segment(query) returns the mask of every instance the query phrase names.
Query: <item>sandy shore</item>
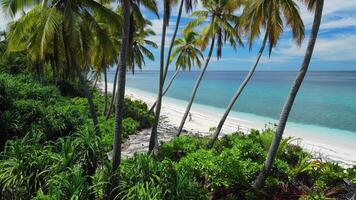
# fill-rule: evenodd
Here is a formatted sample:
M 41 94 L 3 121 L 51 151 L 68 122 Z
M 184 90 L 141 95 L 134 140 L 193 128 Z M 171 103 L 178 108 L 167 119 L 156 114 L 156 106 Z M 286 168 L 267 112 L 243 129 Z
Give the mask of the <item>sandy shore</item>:
M 356 165 L 356 141 L 346 141 L 342 139 L 338 139 L 319 136 L 311 131 L 299 130 L 291 125 L 286 128 L 286 136 L 292 136 L 299 139 L 296 143 L 317 157 L 327 160 L 337 162 L 346 167 Z M 222 112 L 215 111 L 207 106 L 193 104 L 191 111 L 192 120 L 187 119 L 184 128 L 189 132 L 201 135 L 211 135 L 209 128 L 216 127 L 220 119 Z M 186 103 L 185 102 L 168 97 L 164 97 L 163 100 L 161 115 L 165 116 L 170 127 L 178 126 L 182 118 L 185 108 Z M 222 135 L 234 132 L 238 130 L 248 133 L 250 129 L 256 129 L 260 130 L 264 129 L 267 122 L 258 122 L 243 118 L 239 118 L 234 116 L 235 117 L 228 117 L 222 131 Z M 144 101 L 150 106 L 154 103 L 157 95 L 140 90 L 131 88 L 126 88 L 126 95 L 134 99 L 138 99 Z M 112 91 L 112 87 L 109 83 L 108 91 Z

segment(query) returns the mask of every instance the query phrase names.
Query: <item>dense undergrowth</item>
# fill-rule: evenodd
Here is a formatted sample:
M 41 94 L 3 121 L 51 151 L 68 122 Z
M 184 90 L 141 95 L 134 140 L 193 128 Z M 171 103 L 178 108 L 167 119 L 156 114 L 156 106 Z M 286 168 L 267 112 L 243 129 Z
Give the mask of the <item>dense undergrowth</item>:
M 260 171 L 273 137 L 273 130 L 267 129 L 262 133 L 255 131 L 248 135 L 237 133 L 221 138 L 212 149 L 206 149 L 207 138 L 182 136 L 162 145 L 157 158 L 142 153 L 122 161 L 119 173 L 111 174 L 111 167 L 108 155 L 112 148 L 114 120 L 112 115 L 106 122 L 103 112 L 104 99 L 98 91 L 92 90 L 101 128 L 102 138 L 96 136 L 88 111 L 87 100 L 83 97 L 79 86 L 74 82 L 60 82 L 55 85 L 42 85 L 29 75 L 0 73 L 0 130 L 1 134 L 0 181 L 1 198 L 8 199 L 103 199 L 108 180 L 116 179 L 121 181 L 115 193 L 117 199 L 303 199 L 348 198 L 355 194 L 351 181 L 356 183 L 356 168 L 345 169 L 336 164 L 315 159 L 299 147 L 290 144 L 291 138 L 286 138 L 282 143 L 278 152 L 278 157 L 273 167 L 272 173 L 262 191 L 256 191 L 251 186 L 253 181 Z M 141 129 L 150 127 L 152 120 L 152 114 L 148 112 L 147 105 L 141 102 L 125 99 L 124 139 Z M 94 174 L 89 173 L 93 166 L 96 170 Z

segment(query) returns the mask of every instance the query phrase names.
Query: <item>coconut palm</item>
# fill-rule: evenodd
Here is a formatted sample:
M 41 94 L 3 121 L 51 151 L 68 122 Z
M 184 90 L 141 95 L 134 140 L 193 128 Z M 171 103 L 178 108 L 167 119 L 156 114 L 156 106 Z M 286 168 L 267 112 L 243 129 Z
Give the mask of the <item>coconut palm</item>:
M 150 12 L 154 14 L 158 17 L 158 11 L 157 7 L 156 2 L 155 0 L 131 0 L 130 2 L 132 10 L 131 14 L 130 33 L 130 38 L 132 38 L 130 42 L 129 47 L 133 45 L 134 36 L 136 31 L 139 32 L 145 30 L 149 24 L 146 23 L 149 23 L 142 14 L 140 10 L 140 6 L 142 6 Z M 108 120 L 114 106 L 114 99 L 117 97 L 116 92 L 117 80 L 119 71 L 118 67 L 115 72 L 112 96 L 111 103 L 108 111 L 106 115 L 106 120 Z M 123 11 L 122 7 L 119 6 L 116 12 L 117 12 L 119 16 L 123 15 Z M 156 46 L 153 44 L 148 44 L 150 43 L 146 38 L 146 43 L 151 46 Z M 121 38 L 121 32 L 117 33 L 118 38 Z M 151 34 L 152 33 L 147 32 L 147 36 Z
M 91 0 L 80 1 L 64 1 L 52 1 L 50 5 L 46 3 L 34 6 L 29 12 L 10 26 L 8 52 L 19 51 L 26 49 L 28 55 L 33 62 L 43 64 L 47 54 L 51 53 L 50 48 L 52 44 L 52 40 L 57 33 L 61 33 L 61 38 L 63 42 L 63 50 L 65 53 L 66 66 L 70 67 L 72 73 L 77 75 L 83 87 L 84 93 L 88 100 L 89 108 L 97 134 L 100 135 L 100 131 L 95 108 L 83 71 L 87 71 L 91 64 L 87 58 L 90 56 L 93 39 L 96 35 L 100 38 L 107 37 L 100 32 L 101 29 L 94 17 L 92 15 L 92 11 L 115 24 L 118 24 L 117 15 L 107 8 L 96 2 Z
M 286 27 L 290 27 L 293 34 L 293 38 L 299 46 L 304 38 L 304 25 L 299 14 L 299 8 L 294 0 L 258 0 L 249 2 L 244 9 L 242 24 L 248 35 L 250 48 L 251 49 L 253 42 L 260 34 L 260 29 L 264 29 L 265 31 L 261 46 L 255 62 L 250 69 L 244 80 L 232 98 L 216 129 L 214 134 L 207 146 L 211 147 L 217 139 L 226 120 L 235 103 L 252 77 L 262 56 L 267 43 L 269 43 L 269 54 L 271 56 L 272 48 L 276 46 L 283 31 L 284 25 L 283 20 L 286 24 Z
M 155 33 L 151 28 L 150 30 L 151 23 L 148 21 L 146 21 L 146 24 L 143 29 L 138 27 L 137 27 L 135 32 L 133 35 L 133 39 L 129 53 L 128 68 L 129 69 L 134 73 L 136 65 L 140 70 L 145 64 L 145 58 L 148 58 L 150 60 L 155 60 L 154 55 L 151 51 L 150 48 L 157 48 L 157 44 L 150 40 L 148 40 L 148 37 L 155 35 Z M 106 114 L 106 119 L 108 119 L 109 118 L 113 108 L 113 103 L 115 98 L 115 94 L 116 84 L 114 84 L 114 90 L 110 106 L 107 113 Z M 114 82 L 115 82 L 117 78 L 116 73 L 115 75 Z
M 200 62 L 203 58 L 202 52 L 201 51 L 198 47 L 198 41 L 197 36 L 199 35 L 195 32 L 193 31 L 182 34 L 185 37 L 176 39 L 174 43 L 174 48 L 175 48 L 169 60 L 169 64 L 170 63 L 175 59 L 176 59 L 175 66 L 176 64 L 176 70 L 163 93 L 163 96 L 167 93 L 174 80 L 178 74 L 181 69 L 183 70 L 187 70 L 187 68 L 190 72 L 192 66 L 196 65 L 200 68 L 202 63 Z M 156 101 L 149 110 L 152 111 L 156 105 Z
M 206 9 L 206 11 L 196 11 L 192 13 L 192 16 L 198 17 L 198 18 L 187 24 L 185 31 L 188 31 L 196 27 L 201 25 L 210 18 L 210 23 L 206 24 L 201 32 L 200 45 L 204 50 L 210 41 L 210 47 L 208 51 L 208 54 L 205 60 L 205 64 L 197 80 L 193 89 L 192 94 L 185 112 L 177 132 L 177 136 L 179 136 L 182 130 L 194 100 L 201 81 L 205 73 L 212 55 L 213 51 L 215 47 L 215 42 L 217 42 L 216 48 L 217 52 L 217 58 L 220 59 L 222 55 L 222 48 L 225 42 L 227 42 L 236 50 L 238 44 L 243 46 L 238 29 L 234 28 L 238 25 L 240 18 L 233 13 L 243 5 L 243 1 L 237 0 L 233 0 L 229 1 L 225 0 L 205 0 L 201 2 Z
M 280 116 L 279 123 L 277 129 L 276 134 L 270 147 L 268 153 L 264 166 L 261 172 L 254 182 L 254 188 L 259 189 L 263 186 L 266 179 L 269 174 L 278 151 L 289 115 L 298 92 L 308 70 L 309 65 L 311 60 L 317 37 L 321 22 L 324 2 L 324 0 L 303 0 L 307 5 L 309 10 L 313 10 L 315 13 L 314 20 L 308 44 L 304 58 L 303 62 L 290 91 Z
M 126 80 L 126 71 L 127 67 L 126 65 L 128 60 L 129 52 L 130 29 L 131 17 L 131 5 L 130 0 L 123 0 L 122 3 L 123 15 L 122 38 L 120 54 L 118 80 L 118 87 L 116 104 L 115 117 L 115 131 L 113 147 L 112 168 L 112 172 L 115 173 L 119 166 L 121 162 L 121 145 L 122 131 L 123 131 L 122 127 L 122 123 L 124 111 L 125 86 Z M 112 183 L 106 190 L 106 196 L 111 199 L 110 195 L 112 190 L 114 187 L 119 188 L 118 183 L 119 185 L 120 180 L 115 180 L 115 183 Z
M 149 153 L 150 155 L 153 151 L 154 156 L 158 154 L 158 141 L 157 132 L 160 114 L 162 99 L 163 88 L 164 68 L 164 56 L 165 44 L 166 30 L 169 23 L 170 9 L 170 3 L 172 3 L 168 0 L 164 0 L 163 22 L 162 27 L 162 31 L 160 51 L 160 61 L 159 82 L 159 87 L 157 101 L 157 108 L 155 114 L 154 120 L 150 137 L 148 154 Z
M 129 68 L 132 72 L 134 75 L 135 71 L 135 69 L 136 65 L 139 69 L 142 69 L 143 65 L 145 65 L 145 58 L 146 56 L 149 60 L 154 61 L 154 55 L 149 48 L 158 48 L 157 44 L 152 41 L 147 39 L 148 37 L 156 35 L 154 31 L 151 29 L 147 27 L 145 27 L 145 28 L 135 32 L 133 36 L 132 48 L 130 52 L 129 53 Z M 150 25 L 151 26 L 150 22 L 147 21 L 147 25 L 146 26 Z
M 168 50 L 167 58 L 164 70 L 163 79 L 161 84 L 160 82 L 160 86 L 163 88 L 166 78 L 170 62 L 169 63 L 170 56 L 171 58 L 172 51 L 174 44 L 178 31 L 180 23 L 181 17 L 183 11 L 183 7 L 184 5 L 187 13 L 191 12 L 192 8 L 193 8 L 193 4 L 197 4 L 198 2 L 198 0 L 193 0 L 195 1 L 189 0 L 181 0 L 180 3 L 177 18 L 175 27 L 169 49 Z M 168 85 L 165 90 L 162 94 L 162 96 L 164 96 L 170 87 L 173 82 L 175 78 L 178 74 L 179 70 L 176 70 L 176 72 L 171 79 L 168 84 Z M 170 6 L 175 5 L 179 2 L 176 0 L 174 0 L 170 2 Z M 150 111 L 151 113 L 157 104 L 157 100 L 152 106 L 150 109 Z

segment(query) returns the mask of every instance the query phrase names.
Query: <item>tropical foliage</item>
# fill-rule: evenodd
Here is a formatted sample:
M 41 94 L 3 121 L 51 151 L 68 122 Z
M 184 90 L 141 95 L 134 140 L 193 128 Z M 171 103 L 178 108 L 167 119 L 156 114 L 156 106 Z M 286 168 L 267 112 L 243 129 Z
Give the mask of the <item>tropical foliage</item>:
M 123 0 L 118 2 L 89 0 L 2 0 L 1 7 L 12 19 L 5 31 L 0 34 L 0 199 L 249 199 L 324 199 L 329 198 L 350 199 L 355 197 L 356 185 L 356 167 L 345 168 L 338 164 L 317 158 L 294 144 L 296 138 L 282 138 L 287 121 L 295 98 L 307 72 L 311 59 L 322 17 L 324 0 L 302 0 L 315 15 L 307 50 L 305 57 L 282 112 L 277 129 L 253 130 L 247 135 L 237 132 L 219 139 L 218 135 L 231 108 L 252 76 L 267 44 L 270 57 L 272 50 L 277 45 L 285 27 L 289 28 L 296 43 L 300 45 L 306 33 L 296 0 L 185 0 L 163 1 L 163 11 L 158 9 L 161 2 L 153 0 Z M 234 49 L 245 46 L 244 40 L 250 48 L 263 30 L 264 36 L 258 56 L 245 80 L 233 98 L 212 139 L 189 136 L 182 136 L 161 144 L 158 139 L 158 128 L 163 97 L 173 82 L 179 70 L 189 70 L 193 67 L 202 67 L 177 133 L 179 136 L 214 51 L 217 59 L 222 58 L 224 45 L 228 44 Z M 159 90 L 156 104 L 149 110 L 145 102 L 125 98 L 126 72 L 142 68 L 147 60 L 155 60 L 153 51 L 160 46 Z M 152 129 L 148 154 L 140 154 L 121 160 L 122 143 L 142 129 Z M 155 31 L 143 10 L 163 19 L 160 45 L 153 42 Z M 171 42 L 166 56 L 166 39 L 174 6 L 179 6 Z M 180 22 L 184 6 L 193 17 L 180 32 Z M 175 61 L 176 71 L 164 92 L 165 81 L 169 65 Z M 116 65 L 113 93 L 108 92 L 108 71 Z M 104 77 L 105 90 L 103 95 L 95 86 Z M 193 6 L 200 2 L 203 10 L 194 11 Z

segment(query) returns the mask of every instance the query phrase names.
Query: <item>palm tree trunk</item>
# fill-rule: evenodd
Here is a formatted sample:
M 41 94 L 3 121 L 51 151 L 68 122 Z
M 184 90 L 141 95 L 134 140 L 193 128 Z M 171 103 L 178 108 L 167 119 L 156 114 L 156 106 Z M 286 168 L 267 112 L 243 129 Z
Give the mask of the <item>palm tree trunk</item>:
M 174 43 L 178 30 L 181 18 L 182 10 L 183 10 L 184 0 L 181 0 L 180 7 L 178 13 L 175 29 L 174 33 L 173 34 L 169 49 L 167 57 L 167 60 L 164 72 L 163 81 L 165 82 L 167 76 L 169 65 L 169 61 L 172 51 L 174 44 Z M 171 79 L 168 86 L 167 87 L 163 93 L 162 96 L 164 96 L 170 87 L 173 82 L 175 78 L 178 73 L 178 69 Z M 157 105 L 157 101 L 155 101 L 155 102 L 151 107 L 149 111 L 152 112 L 153 112 L 153 110 L 156 106 Z
M 117 93 L 118 97 L 116 101 L 115 119 L 115 136 L 114 141 L 113 158 L 112 169 L 114 173 L 117 170 L 120 164 L 121 160 L 121 147 L 122 125 L 124 105 L 125 90 L 126 74 L 126 65 L 128 54 L 129 47 L 128 45 L 129 41 L 130 19 L 130 0 L 123 0 L 122 4 L 124 12 L 124 21 L 122 33 L 123 33 L 121 50 L 119 67 L 118 80 L 118 89 Z
M 113 85 L 113 89 L 111 101 L 109 109 L 107 113 L 106 114 L 106 120 L 108 120 L 111 114 L 112 110 L 114 106 L 114 101 L 116 97 L 116 92 L 117 80 L 119 71 L 119 67 L 117 67 L 115 74 Z
M 321 21 L 323 8 L 324 0 L 318 0 L 316 3 L 316 8 L 315 13 L 314 20 L 309 41 L 305 55 L 304 60 L 295 80 L 288 97 L 286 102 L 281 113 L 278 127 L 274 139 L 270 148 L 263 168 L 259 175 L 256 179 L 254 183 L 254 188 L 261 189 L 270 172 L 271 168 L 276 156 L 278 148 L 280 144 L 286 125 L 289 115 L 298 92 L 307 72 L 311 59 L 315 45 L 320 25 Z
M 175 29 L 173 34 L 169 49 L 167 56 L 166 64 L 165 66 L 163 79 L 163 83 L 165 82 L 169 66 L 169 62 L 172 51 L 174 44 L 174 42 L 176 38 L 180 23 L 182 13 L 184 2 L 186 0 L 181 0 L 181 1 L 178 13 Z
M 148 152 L 150 155 L 153 151 L 154 156 L 158 154 L 158 133 L 157 135 L 160 113 L 161 109 L 162 97 L 164 81 L 164 57 L 165 43 L 166 31 L 168 20 L 167 9 L 169 9 L 167 4 L 165 1 L 164 6 L 164 13 L 162 29 L 161 45 L 160 52 L 160 71 L 159 84 L 159 88 L 157 100 L 157 106 L 155 114 L 154 122 L 152 126 L 151 136 L 150 137 L 149 148 Z
M 249 72 L 245 78 L 241 85 L 234 95 L 229 104 L 217 127 L 215 132 L 213 136 L 209 142 L 207 146 L 210 148 L 213 146 L 220 133 L 223 126 L 226 120 L 236 101 L 239 97 L 243 91 L 246 86 L 253 75 L 259 62 L 261 58 L 267 42 L 268 36 L 268 31 L 266 31 L 263 41 L 256 60 L 254 64 L 251 68 Z
M 95 107 L 93 100 L 93 98 L 90 92 L 89 87 L 87 83 L 87 81 L 84 77 L 79 66 L 77 64 L 73 64 L 76 69 L 77 73 L 79 77 L 79 80 L 82 86 L 84 93 L 84 94 L 88 101 L 89 109 L 91 116 L 95 129 L 96 135 L 100 137 L 100 129 L 99 124 Z
M 180 68 L 178 68 L 175 72 L 171 79 L 170 79 L 169 83 L 166 88 L 162 95 L 163 96 L 165 96 L 172 84 L 179 72 Z M 155 107 L 157 103 L 157 101 L 155 101 L 153 105 L 151 107 L 149 111 L 149 112 L 153 112 L 153 110 Z
M 104 111 L 103 116 L 104 114 L 104 117 L 107 112 L 108 101 L 107 88 L 107 71 L 108 70 L 104 69 Z
M 179 137 L 184 126 L 186 119 L 187 118 L 194 100 L 198 89 L 202 79 L 205 73 L 210 61 L 215 44 L 215 35 L 214 35 L 211 42 L 211 46 L 207 57 L 205 65 L 196 82 L 189 102 L 179 127 L 177 132 L 177 136 Z

